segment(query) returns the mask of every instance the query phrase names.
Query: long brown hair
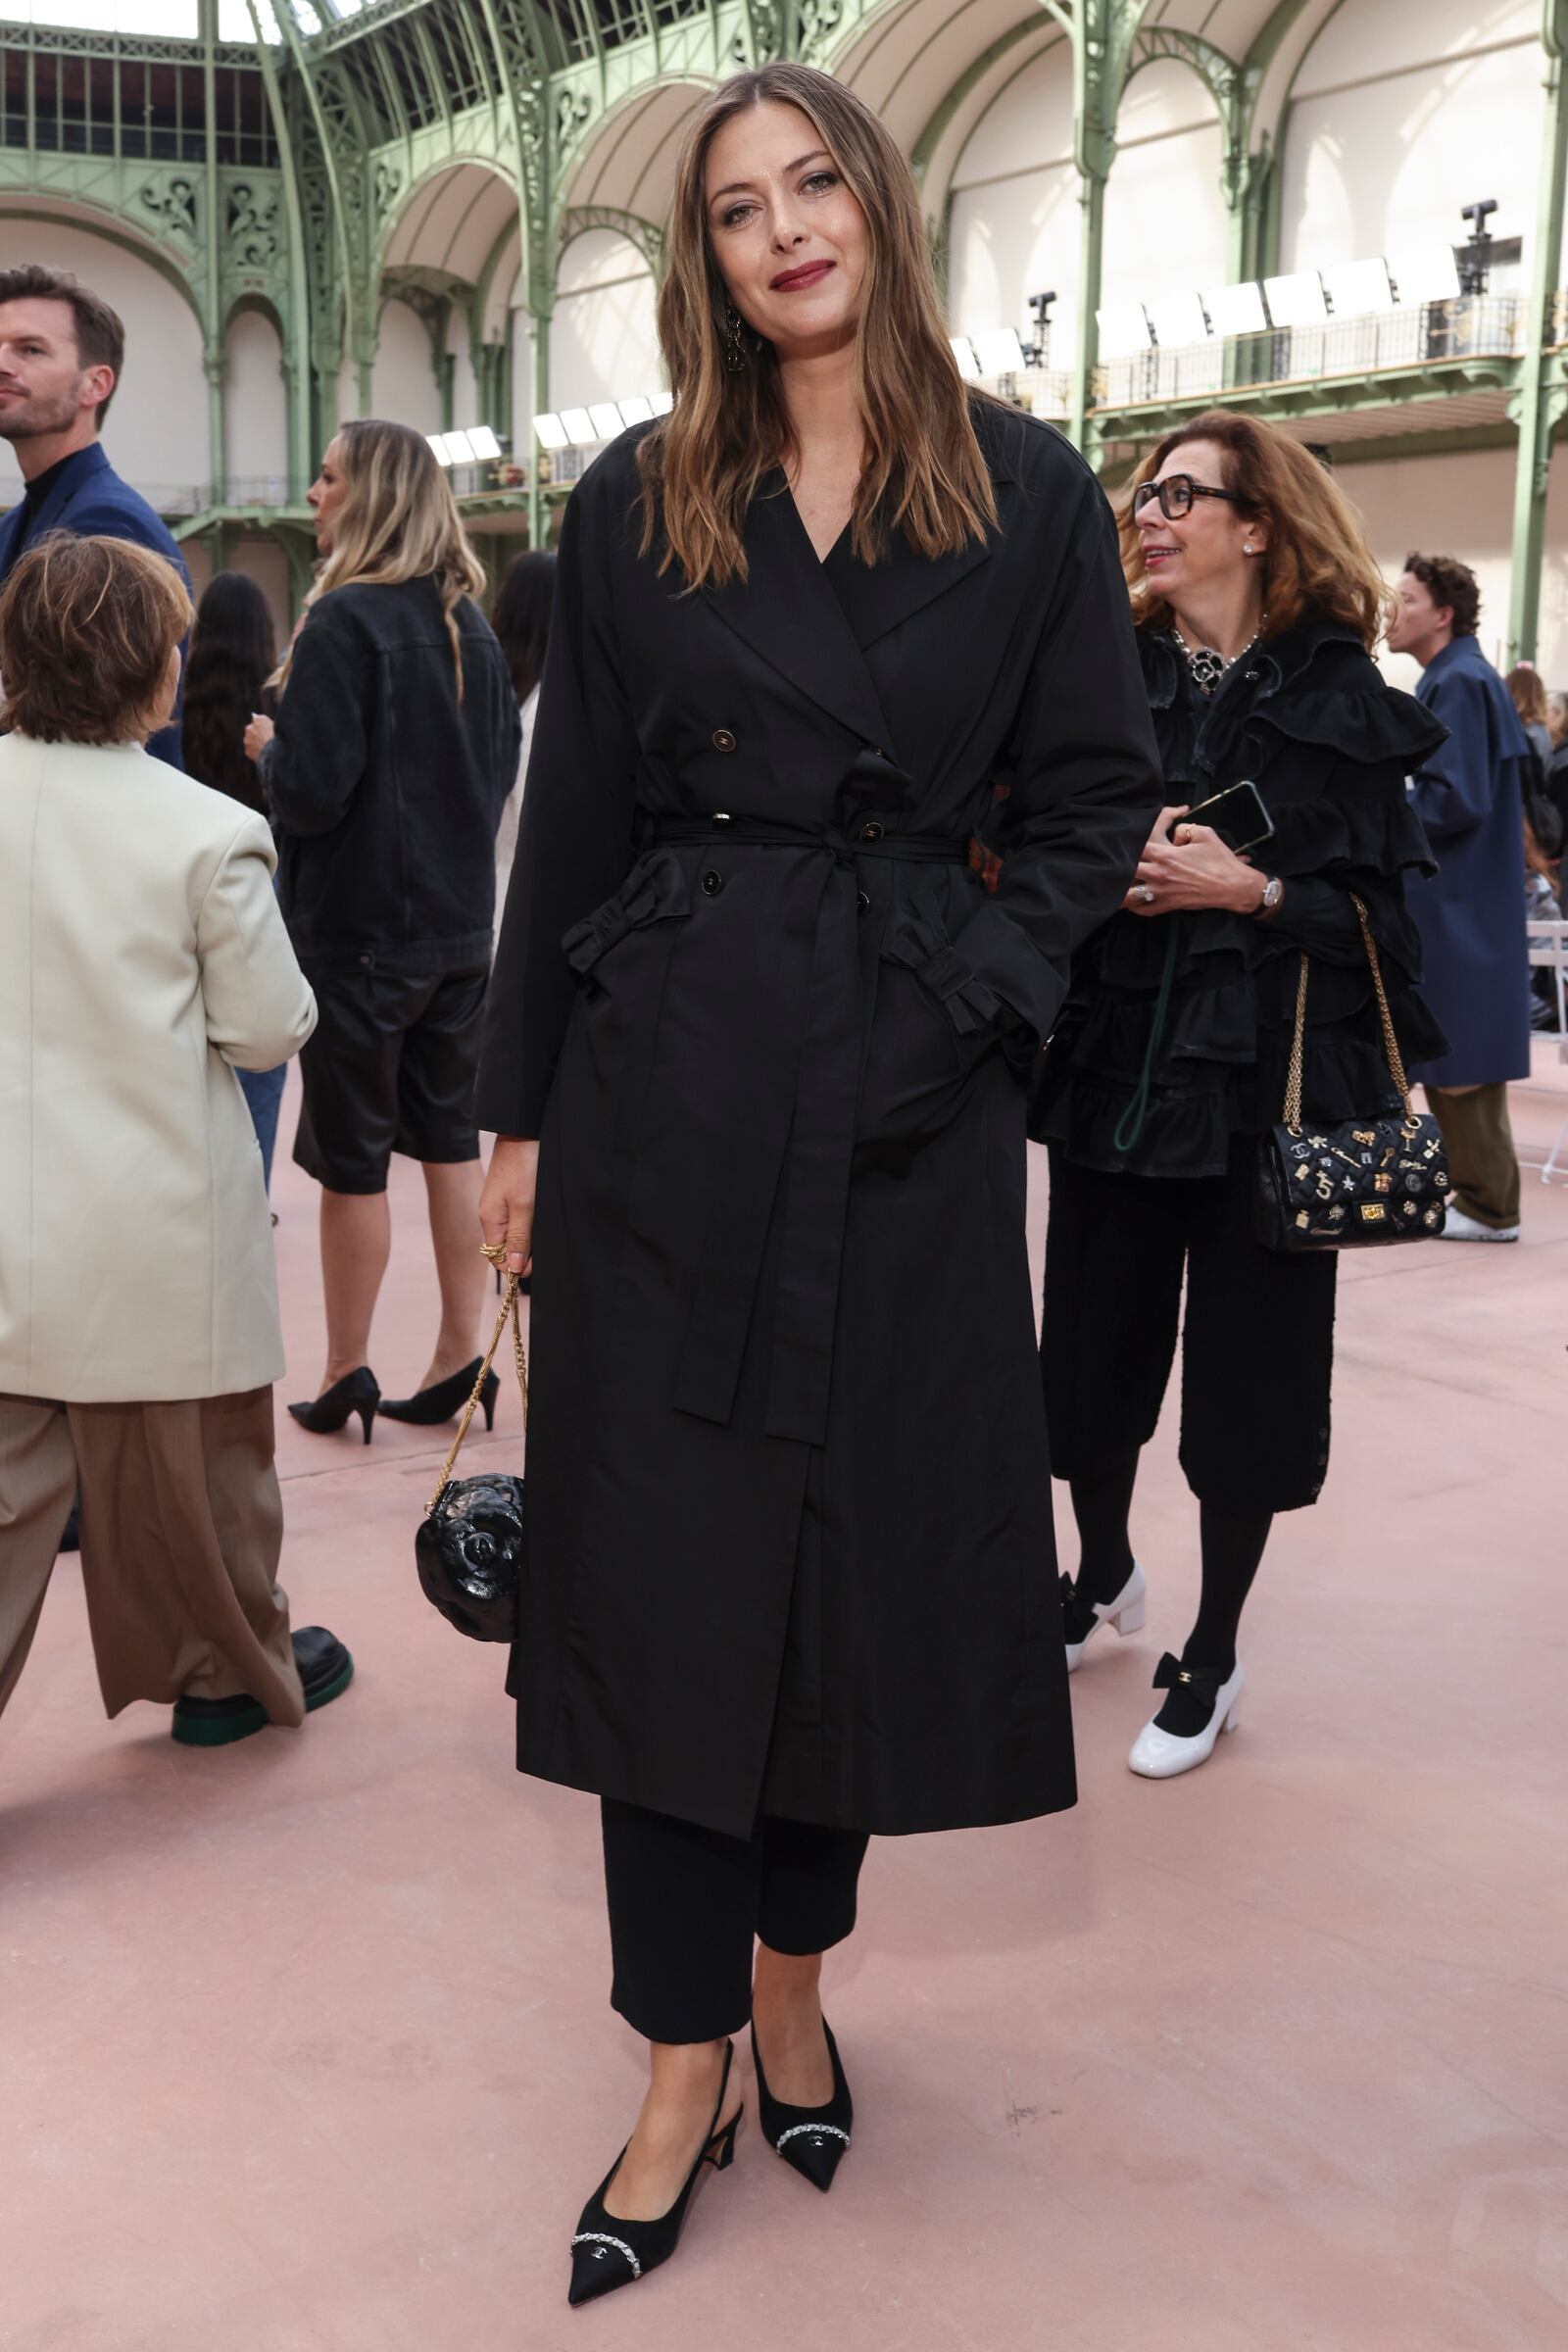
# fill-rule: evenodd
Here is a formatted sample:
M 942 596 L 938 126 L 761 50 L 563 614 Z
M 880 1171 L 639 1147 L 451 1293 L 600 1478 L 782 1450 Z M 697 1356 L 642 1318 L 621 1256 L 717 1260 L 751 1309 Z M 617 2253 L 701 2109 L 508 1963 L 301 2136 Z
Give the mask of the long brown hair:
M 484 586 L 484 570 L 464 529 L 449 480 L 423 435 L 409 426 L 378 419 L 359 419 L 340 424 L 335 438 L 341 454 L 346 492 L 332 523 L 332 546 L 306 600 L 307 610 L 330 591 L 348 585 L 393 585 L 430 576 L 437 587 L 454 655 L 460 701 L 464 686 L 461 634 L 455 613 L 464 597 L 476 597 Z M 270 684 L 286 684 L 293 650 Z
M 1519 662 L 1507 674 L 1505 681 L 1520 718 L 1524 724 L 1546 725 L 1548 718 L 1546 691 L 1540 674 L 1531 663 Z
M 948 339 L 915 182 L 904 155 L 874 113 L 842 83 L 805 64 L 778 62 L 732 76 L 702 107 L 685 138 L 677 168 L 665 277 L 659 300 L 659 335 L 674 399 L 673 411 L 639 444 L 645 555 L 662 525 L 662 569 L 677 565 L 692 588 L 747 577 L 741 529 L 761 476 L 795 451 L 776 356 L 770 344 L 743 329 L 746 365 L 732 373 L 723 359 L 728 294 L 710 239 L 705 189 L 708 155 L 716 132 L 742 111 L 767 102 L 796 108 L 809 120 L 866 219 L 867 261 L 857 345 L 858 387 L 866 454 L 852 516 L 852 544 L 858 560 L 872 564 L 897 530 L 927 559 L 956 551 L 996 521 L 995 494 Z
M 1352 628 L 1369 652 L 1384 630 L 1392 601 L 1353 510 L 1327 469 L 1303 445 L 1276 425 L 1225 410 L 1209 411 L 1167 434 L 1135 471 L 1117 514 L 1123 564 L 1136 624 L 1167 630 L 1174 616 L 1145 568 L 1141 536 L 1132 514 L 1136 488 L 1154 477 L 1174 450 L 1200 439 L 1218 445 L 1224 453 L 1224 486 L 1238 495 L 1240 513 L 1267 526 L 1268 546 L 1262 560 L 1266 636 L 1274 637 L 1311 613 Z

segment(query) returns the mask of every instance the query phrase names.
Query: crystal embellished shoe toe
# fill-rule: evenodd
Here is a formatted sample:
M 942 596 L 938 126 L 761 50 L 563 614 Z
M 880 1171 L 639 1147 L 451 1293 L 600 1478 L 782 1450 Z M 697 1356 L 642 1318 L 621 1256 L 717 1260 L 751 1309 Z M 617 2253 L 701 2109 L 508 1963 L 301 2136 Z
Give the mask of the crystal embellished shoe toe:
M 764 2137 L 782 2159 L 824 2194 L 831 2186 L 839 2165 L 850 2146 L 853 2124 L 853 2100 L 833 2034 L 824 2018 L 823 2029 L 835 2085 L 830 2100 L 818 2108 L 791 2106 L 773 2097 L 767 2085 L 753 2027 L 752 2045 L 758 2090 L 760 2123 Z

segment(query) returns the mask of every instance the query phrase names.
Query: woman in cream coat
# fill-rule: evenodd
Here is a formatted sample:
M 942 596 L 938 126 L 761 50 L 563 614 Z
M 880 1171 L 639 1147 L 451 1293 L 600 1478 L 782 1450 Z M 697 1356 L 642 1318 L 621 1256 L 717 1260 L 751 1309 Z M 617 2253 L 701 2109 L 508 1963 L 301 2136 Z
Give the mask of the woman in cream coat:
M 290 1725 L 347 1685 L 353 1662 L 322 1628 L 290 1635 L 286 1599 L 275 1584 L 282 1517 L 273 1461 L 271 1384 L 283 1368 L 270 1223 L 258 1148 L 234 1069 L 266 1069 L 299 1051 L 317 1016 L 271 894 L 273 853 L 266 821 L 149 757 L 143 746 L 172 710 L 190 603 L 167 562 L 126 542 L 60 535 L 45 540 L 15 568 L 0 599 L 0 673 L 6 682 L 0 745 L 0 1709 L 24 1663 L 74 1493 L 80 1484 L 81 1567 L 102 1690 L 111 1716 L 136 1697 L 174 1702 L 174 1735 L 192 1744 L 221 1744 L 270 1721 Z

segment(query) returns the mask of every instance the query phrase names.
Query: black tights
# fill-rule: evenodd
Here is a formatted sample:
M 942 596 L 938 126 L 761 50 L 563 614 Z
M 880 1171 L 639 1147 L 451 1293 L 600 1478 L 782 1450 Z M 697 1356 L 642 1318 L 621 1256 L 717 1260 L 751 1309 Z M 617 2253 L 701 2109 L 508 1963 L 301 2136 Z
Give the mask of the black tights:
M 1268 1539 L 1273 1514 L 1236 1518 L 1200 1501 L 1201 1583 L 1199 1612 L 1182 1652 L 1182 1665 L 1226 1678 L 1234 1670 L 1239 1621 Z M 1095 1480 L 1073 1479 L 1069 1489 L 1080 1537 L 1080 1567 L 1075 1589 L 1087 1603 L 1111 1601 L 1125 1584 L 1133 1566 L 1128 1524 L 1139 1460 L 1138 1448 L 1119 1457 Z M 1193 1737 L 1205 1727 L 1212 1709 L 1184 1686 L 1171 1690 L 1155 1721 L 1176 1737 Z

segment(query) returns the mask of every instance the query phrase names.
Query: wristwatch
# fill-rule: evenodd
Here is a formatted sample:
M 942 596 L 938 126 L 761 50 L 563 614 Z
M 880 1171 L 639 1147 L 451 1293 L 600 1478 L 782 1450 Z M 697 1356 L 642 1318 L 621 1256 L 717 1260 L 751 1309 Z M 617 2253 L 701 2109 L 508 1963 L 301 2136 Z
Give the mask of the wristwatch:
M 1283 880 L 1277 875 L 1266 880 L 1260 900 L 1253 919 L 1265 920 L 1271 917 L 1279 907 L 1284 894 Z

